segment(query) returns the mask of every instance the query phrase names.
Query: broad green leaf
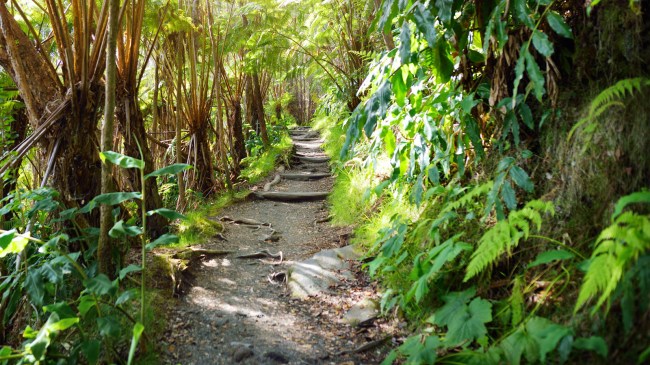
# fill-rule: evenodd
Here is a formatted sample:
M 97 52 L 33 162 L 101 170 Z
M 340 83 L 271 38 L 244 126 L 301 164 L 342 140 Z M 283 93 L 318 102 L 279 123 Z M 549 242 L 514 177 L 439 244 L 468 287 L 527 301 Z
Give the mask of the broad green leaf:
M 413 13 L 414 21 L 418 29 L 424 36 L 428 43 L 431 48 L 437 43 L 437 33 L 434 24 L 435 24 L 435 20 L 431 13 L 424 4 L 418 3 L 414 8 Z
M 85 316 L 90 310 L 90 309 L 95 308 L 96 304 L 97 304 L 94 297 L 90 295 L 84 295 L 79 298 L 79 303 L 77 307 L 79 312 L 81 316 Z
M 449 51 L 449 47 L 448 43 L 441 39 L 435 45 L 431 45 L 433 48 L 433 53 L 434 73 L 436 77 L 438 83 L 445 83 L 449 81 L 453 72 L 454 65 L 450 57 L 451 52 Z
M 467 341 L 472 342 L 487 335 L 487 329 L 484 325 L 492 320 L 491 309 L 491 304 L 486 300 L 479 298 L 474 298 L 470 304 L 461 306 L 448 324 L 448 331 L 445 341 L 449 347 Z
M 138 322 L 134 325 L 134 326 L 132 334 L 132 338 L 129 352 L 127 365 L 131 365 L 134 357 L 137 346 L 137 345 L 144 330 L 144 325 Z
M 102 295 L 107 294 L 112 295 L 117 291 L 117 287 L 114 282 L 110 281 L 110 279 L 104 274 L 100 274 L 95 277 L 87 280 L 84 283 L 85 287 L 91 292 L 97 295 Z
M 526 0 L 514 0 L 512 5 L 515 18 L 530 28 L 534 28 L 534 24 L 530 16 L 530 11 L 526 3 Z
M 580 338 L 576 339 L 573 343 L 573 348 L 578 349 L 592 351 L 596 352 L 599 355 L 604 358 L 607 358 L 608 352 L 608 346 L 606 342 L 602 337 L 598 336 L 593 336 L 586 338 Z
M 68 318 L 62 319 L 56 322 L 51 324 L 49 327 L 50 330 L 53 331 L 57 332 L 65 330 L 78 323 L 79 323 L 79 319 L 78 317 L 74 317 L 72 318 Z
M 438 16 L 443 23 L 448 23 L 452 18 L 452 9 L 454 2 L 454 0 L 436 0 L 435 3 L 436 7 L 438 10 Z
M 565 260 L 574 258 L 575 256 L 574 254 L 564 250 L 553 250 L 547 251 L 542 253 L 538 255 L 534 261 L 528 264 L 527 268 L 530 268 L 552 262 L 556 260 Z
M 130 226 L 125 224 L 123 220 L 119 220 L 121 221 L 116 222 L 113 227 L 109 231 L 109 236 L 113 238 L 118 238 L 126 236 L 133 237 L 142 234 L 142 229 L 137 226 Z
M 93 365 L 98 363 L 100 352 L 101 346 L 101 342 L 97 340 L 87 340 L 82 342 L 80 346 L 82 352 L 88 362 L 88 364 Z
M 541 54 L 546 57 L 551 57 L 554 51 L 553 43 L 549 40 L 547 35 L 542 32 L 538 30 L 534 30 L 532 37 L 533 44 L 537 50 Z
M 518 166 L 513 165 L 509 172 L 510 176 L 517 186 L 521 188 L 530 193 L 534 190 L 534 185 L 532 181 L 526 172 Z
M 485 153 L 480 135 L 479 127 L 475 119 L 471 115 L 467 115 L 463 120 L 465 126 L 465 130 L 470 140 L 473 147 L 479 158 L 485 157 Z
M 163 234 L 154 241 L 146 245 L 146 250 L 151 250 L 156 247 L 160 245 L 164 245 L 168 244 L 177 243 L 179 240 L 178 236 L 171 234 Z
M 367 114 L 367 119 L 363 128 L 366 136 L 370 137 L 374 131 L 377 123 L 380 118 L 383 118 L 390 103 L 391 95 L 391 86 L 389 81 L 385 81 L 379 88 L 370 98 L 366 103 L 364 112 Z
M 476 292 L 475 288 L 471 288 L 461 292 L 452 292 L 442 297 L 446 304 L 437 311 L 435 313 L 430 319 L 433 323 L 441 326 L 449 324 L 460 309 L 461 309 L 475 296 Z
M 402 65 L 409 63 L 411 54 L 411 34 L 409 22 L 404 21 L 401 29 L 400 36 L 400 40 L 399 53 Z
M 391 82 L 393 94 L 394 94 L 396 103 L 401 107 L 404 107 L 405 103 L 405 97 L 408 89 L 403 79 L 401 70 L 396 71 L 391 78 Z
M 154 171 L 146 175 L 145 176 L 145 180 L 151 177 L 155 177 L 165 175 L 174 175 L 188 169 L 192 168 L 192 166 L 188 164 L 180 163 L 176 163 L 178 164 L 173 164 Z
M 500 347 L 502 348 L 507 360 L 506 364 L 513 365 L 520 365 L 522 354 L 524 354 L 529 363 L 536 363 L 539 356 L 539 345 L 532 336 L 529 335 L 527 331 L 521 325 L 519 329 L 518 329 L 501 342 Z
M 505 181 L 504 182 L 501 189 L 501 196 L 506 206 L 509 210 L 515 210 L 517 206 L 516 194 L 510 183 L 511 182 Z
M 437 350 L 440 346 L 440 341 L 436 335 L 427 336 L 423 335 L 416 335 L 408 338 L 398 349 L 399 353 L 407 357 L 406 364 L 434 364 L 437 356 Z
M 559 35 L 566 38 L 573 38 L 572 30 L 565 22 L 561 15 L 556 12 L 551 10 L 547 12 L 546 19 L 548 22 L 550 27 Z
M 7 232 L 7 235 L 2 237 L 2 244 L 0 252 L 0 259 L 10 254 L 16 254 L 22 252 L 25 248 L 29 242 L 28 238 L 22 235 L 19 236 L 15 234 L 16 232 L 12 230 L 12 231 Z M 5 246 L 5 242 L 9 240 L 9 237 L 11 237 L 9 243 Z
M 529 106 L 524 102 L 518 104 L 517 109 L 518 110 L 522 120 L 526 126 L 532 130 L 534 130 L 534 125 L 533 116 Z
M 152 210 L 147 212 L 147 216 L 150 216 L 154 214 L 158 214 L 168 219 L 173 220 L 178 219 L 185 220 L 189 219 L 184 215 L 182 214 L 177 212 L 177 211 L 165 208 L 160 208 L 158 209 Z
M 522 45 L 515 67 L 515 78 L 513 84 L 513 96 L 511 100 L 512 104 L 511 110 L 515 106 L 516 102 L 516 96 L 518 91 L 519 85 L 523 77 L 524 71 L 525 71 L 526 55 L 529 54 L 528 48 Z
M 61 318 L 72 318 L 76 316 L 76 315 L 72 308 L 65 302 L 60 302 L 45 306 L 43 308 L 44 312 L 55 313 Z
M 127 156 L 111 151 L 100 152 L 100 158 L 104 163 L 108 161 L 120 167 L 125 168 L 131 168 L 144 169 L 144 161 L 131 157 Z
M 128 200 L 135 199 L 141 199 L 142 197 L 140 192 L 114 192 L 112 193 L 107 193 L 96 196 L 93 200 L 96 204 L 116 205 Z
M 105 336 L 116 338 L 120 335 L 120 329 L 121 327 L 119 319 L 114 316 L 110 315 L 106 316 L 97 318 L 97 323 L 100 335 Z
M 137 296 L 137 291 L 134 289 L 130 289 L 125 291 L 121 294 L 119 296 L 116 300 L 115 305 L 118 306 L 125 303 L 134 298 Z
M 48 348 L 51 343 L 51 326 L 55 323 L 59 321 L 59 317 L 56 313 L 52 313 L 46 322 L 41 328 L 35 336 L 32 334 L 27 338 L 33 338 L 33 340 L 25 344 L 25 348 L 27 352 L 32 354 L 35 361 L 42 361 L 44 358 Z
M 528 51 L 524 55 L 526 62 L 526 70 L 529 77 L 532 83 L 533 83 L 535 95 L 538 101 L 541 101 L 543 96 L 545 93 L 545 81 L 544 76 L 541 71 L 537 63 L 532 55 Z
M 5 249 L 7 248 L 12 241 L 15 235 L 16 231 L 14 230 L 11 230 L 0 233 L 0 248 L 4 250 Z
M 526 329 L 529 335 L 535 339 L 539 347 L 539 353 L 538 355 L 541 363 L 546 363 L 546 355 L 555 349 L 562 338 L 571 334 L 571 329 L 567 327 L 557 324 L 545 318 L 535 316 L 526 323 Z
M 119 275 L 119 279 L 122 280 L 130 273 L 135 272 L 141 271 L 141 266 L 132 264 L 120 270 Z
M 41 273 L 39 270 L 32 270 L 28 272 L 22 287 L 27 291 L 29 296 L 31 303 L 40 308 L 44 303 L 45 291 L 45 287 Z
M 381 14 L 378 21 L 378 27 L 379 31 L 384 32 L 390 32 L 391 24 L 393 19 L 397 13 L 397 2 L 394 0 L 384 0 L 381 7 Z

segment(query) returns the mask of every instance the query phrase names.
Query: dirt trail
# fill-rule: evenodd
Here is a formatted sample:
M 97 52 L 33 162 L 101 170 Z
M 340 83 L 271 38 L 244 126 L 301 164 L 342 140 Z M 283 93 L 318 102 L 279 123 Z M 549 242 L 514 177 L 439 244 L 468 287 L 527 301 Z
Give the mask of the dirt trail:
M 387 345 L 372 346 L 381 342 L 389 326 L 380 320 L 372 321 L 359 329 L 341 321 L 342 316 L 355 302 L 368 297 L 376 297 L 376 290 L 360 271 L 356 269 L 356 279 L 344 281 L 329 293 L 301 300 L 292 298 L 283 279 L 292 262 L 308 258 L 320 250 L 347 245 L 348 229 L 331 227 L 325 220 L 328 214 L 324 200 L 288 203 L 260 199 L 246 201 L 225 209 L 220 216 L 226 227 L 224 235 L 227 241 L 215 240 L 200 246 L 204 248 L 235 251 L 231 254 L 197 263 L 191 270 L 194 276 L 193 285 L 177 303 L 170 314 L 162 355 L 166 364 L 378 364 L 386 352 Z M 281 180 L 271 191 L 298 192 L 316 192 L 329 191 L 333 182 L 332 176 L 312 181 Z M 324 158 L 317 135 L 311 130 L 293 131 L 296 149 L 293 157 L 306 156 L 314 158 Z M 329 164 L 321 162 L 316 163 L 294 158 L 294 164 L 285 174 L 307 173 L 318 174 L 329 173 Z M 256 258 L 237 258 L 242 255 L 258 253 L 264 250 L 275 256 Z M 254 220 L 265 225 L 249 225 L 232 222 L 243 219 Z

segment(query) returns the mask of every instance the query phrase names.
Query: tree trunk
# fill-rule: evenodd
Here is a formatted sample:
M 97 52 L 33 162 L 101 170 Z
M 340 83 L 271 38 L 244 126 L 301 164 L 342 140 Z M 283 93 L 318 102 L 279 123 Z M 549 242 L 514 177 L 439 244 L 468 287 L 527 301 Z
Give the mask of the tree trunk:
M 101 151 L 109 151 L 113 150 L 113 138 L 115 102 L 116 76 L 116 60 L 117 44 L 119 0 L 110 0 L 109 7 L 108 40 L 106 51 L 106 71 L 104 122 L 101 131 Z M 114 275 L 114 267 L 112 257 L 113 246 L 112 241 L 109 235 L 109 231 L 113 224 L 112 207 L 108 205 L 102 205 L 100 208 L 100 232 L 97 250 L 97 259 L 99 272 L 107 275 L 112 278 Z M 112 165 L 108 163 L 104 163 L 101 167 L 101 193 L 105 194 L 113 191 L 112 180 Z
M 242 129 L 242 115 L 241 104 L 239 100 L 235 100 L 231 105 L 232 111 L 230 114 L 230 120 L 229 124 L 231 129 L 231 134 L 233 137 L 233 149 L 232 153 L 235 167 L 237 170 L 237 174 L 239 171 L 239 166 L 242 159 L 246 157 L 246 152 L 243 134 Z
M 143 115 L 134 95 L 127 93 L 125 88 L 121 82 L 118 91 L 115 112 L 118 122 L 118 127 L 123 138 L 124 153 L 129 156 L 140 158 L 145 162 L 145 175 L 153 171 L 155 167 L 151 151 L 147 141 Z M 156 179 L 148 179 L 145 184 L 146 194 L 146 199 L 145 206 L 147 210 L 156 209 L 162 207 L 162 200 L 159 194 Z M 153 238 L 165 233 L 168 223 L 164 217 L 156 214 L 147 219 L 147 224 L 148 234 Z M 124 171 L 127 175 L 132 191 L 141 191 L 141 184 L 139 172 L 135 169 L 128 169 Z M 139 143 L 142 150 L 142 157 L 137 144 Z
M 256 115 L 259 126 L 260 131 L 259 132 L 263 141 L 264 147 L 269 148 L 269 139 L 266 126 L 264 111 L 263 101 L 262 97 L 260 84 L 259 79 L 259 75 L 256 73 L 252 75 L 253 85 L 253 90 L 254 96 L 253 101 L 254 107 L 254 111 Z
M 195 170 L 193 170 L 195 175 L 193 190 L 199 191 L 206 197 L 212 194 L 215 188 L 214 171 L 211 156 L 206 125 L 205 127 L 199 128 L 193 132 L 196 156 L 195 161 Z

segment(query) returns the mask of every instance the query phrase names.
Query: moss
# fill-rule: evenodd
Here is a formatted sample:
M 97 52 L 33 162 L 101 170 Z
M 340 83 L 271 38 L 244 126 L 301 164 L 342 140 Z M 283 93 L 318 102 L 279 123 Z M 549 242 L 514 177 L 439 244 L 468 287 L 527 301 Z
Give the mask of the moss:
M 246 166 L 241 172 L 240 176 L 251 184 L 257 183 L 267 176 L 267 175 L 274 170 L 280 159 L 286 164 L 288 160 L 292 147 L 292 141 L 288 135 L 283 135 L 279 143 L 273 146 L 259 156 L 253 157 L 247 157 L 241 163 Z

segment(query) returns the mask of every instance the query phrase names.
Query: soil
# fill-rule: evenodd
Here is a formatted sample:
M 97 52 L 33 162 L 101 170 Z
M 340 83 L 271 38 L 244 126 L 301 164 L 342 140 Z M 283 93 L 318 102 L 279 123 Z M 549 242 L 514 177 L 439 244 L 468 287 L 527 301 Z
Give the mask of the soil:
M 168 316 L 161 357 L 166 364 L 378 364 L 391 349 L 395 325 L 381 318 L 365 323 L 363 327 L 353 327 L 343 322 L 342 317 L 352 305 L 365 298 L 379 300 L 375 283 L 370 282 L 358 263 L 352 264 L 356 278 L 348 280 L 324 293 L 303 300 L 292 298 L 286 284 L 286 271 L 293 262 L 306 259 L 321 250 L 346 246 L 351 229 L 344 227 L 334 227 L 327 223 L 328 210 L 325 201 L 315 201 L 292 203 L 263 200 L 248 200 L 226 208 L 217 218 L 225 224 L 224 240 L 216 239 L 199 246 L 206 249 L 230 250 L 234 253 L 194 263 L 190 270 L 194 278 L 191 285 L 177 301 Z M 333 177 L 312 181 L 282 181 L 272 187 L 270 191 L 307 192 L 330 191 L 333 181 Z M 328 163 L 302 163 L 297 159 L 292 159 L 293 164 L 286 173 L 329 172 Z M 295 142 L 295 153 L 316 157 L 324 157 L 317 141 Z M 259 258 L 237 258 L 240 256 L 263 252 L 263 249 L 274 256 Z M 253 219 L 265 225 L 249 225 L 232 222 L 243 219 Z M 380 344 L 369 349 L 362 347 L 374 342 Z M 253 189 L 262 190 L 263 182 Z M 312 131 L 304 130 L 304 134 L 314 135 Z

